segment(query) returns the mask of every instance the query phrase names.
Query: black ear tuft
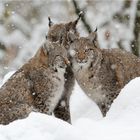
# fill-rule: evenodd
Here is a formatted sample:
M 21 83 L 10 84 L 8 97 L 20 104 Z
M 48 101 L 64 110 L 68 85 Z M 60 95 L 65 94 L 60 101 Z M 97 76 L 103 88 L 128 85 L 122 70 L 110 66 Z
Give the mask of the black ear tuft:
M 84 12 L 82 10 L 79 14 L 78 18 L 74 21 L 75 23 L 76 26 L 77 24 L 80 19 L 84 14 Z
M 84 12 L 82 11 L 80 12 L 78 18 L 74 21 L 69 23 L 73 26 L 71 26 L 73 29 L 77 27 L 76 26 L 78 22 L 84 14 Z
M 49 18 L 48 16 L 49 24 L 48 24 L 50 28 L 53 24 L 53 21 L 52 23 L 50 16 Z
M 97 32 L 98 28 L 97 30 L 97 26 L 95 30 L 93 31 L 96 32 Z

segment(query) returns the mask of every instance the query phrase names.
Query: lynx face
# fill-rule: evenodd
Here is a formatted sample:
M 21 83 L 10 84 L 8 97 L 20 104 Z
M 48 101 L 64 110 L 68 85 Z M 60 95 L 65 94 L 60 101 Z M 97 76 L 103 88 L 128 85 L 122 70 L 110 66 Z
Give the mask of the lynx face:
M 60 71 L 64 72 L 67 66 L 68 64 L 69 66 L 69 61 L 67 55 L 67 50 L 61 45 L 57 43 L 54 43 L 47 41 L 42 45 L 41 53 L 42 51 L 41 55 L 42 53 L 44 57 L 43 56 L 44 63 L 47 62 L 48 66 L 54 70 L 55 72 L 59 72 Z
M 64 56 L 57 55 L 54 60 L 53 63 L 53 67 L 56 72 L 62 71 L 60 72 L 65 72 L 65 70 L 67 66 L 68 62 L 67 58 L 62 57 Z
M 49 29 L 48 33 L 47 38 L 50 42 L 56 42 L 60 44 L 63 44 L 66 48 L 70 46 L 68 46 L 70 42 L 70 41 L 68 37 L 69 35 L 67 34 L 72 34 L 72 37 L 75 38 L 79 37 L 79 33 L 77 31 L 76 27 L 79 20 L 82 15 L 83 14 L 79 14 L 79 16 L 75 21 L 66 23 L 54 24 L 53 23 L 49 17 Z
M 96 62 L 98 59 L 98 55 L 99 55 L 97 46 L 95 45 L 97 45 L 95 40 L 88 37 L 87 38 L 81 37 L 81 38 L 74 40 L 72 44 L 70 46 L 69 55 L 71 56 L 72 60 L 73 69 L 75 69 L 77 71 L 83 68 L 87 68 L 91 66 L 92 65 L 96 64 Z

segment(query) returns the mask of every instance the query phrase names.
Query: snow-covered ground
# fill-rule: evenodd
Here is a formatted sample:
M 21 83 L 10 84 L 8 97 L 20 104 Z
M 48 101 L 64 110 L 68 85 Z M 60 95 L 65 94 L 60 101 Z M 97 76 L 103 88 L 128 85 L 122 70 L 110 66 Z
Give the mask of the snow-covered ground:
M 80 88 L 76 82 L 70 102 L 72 121 L 72 125 L 68 124 L 68 123 L 54 117 L 39 113 L 31 113 L 28 118 L 20 120 L 15 121 L 6 126 L 0 125 L 0 140 L 140 140 L 140 85 L 140 77 L 133 80 L 123 88 L 121 92 L 117 99 L 115 100 L 105 118 L 103 118 L 100 111 L 96 105 L 86 96 Z M 6 78 L 12 74 L 10 73 Z

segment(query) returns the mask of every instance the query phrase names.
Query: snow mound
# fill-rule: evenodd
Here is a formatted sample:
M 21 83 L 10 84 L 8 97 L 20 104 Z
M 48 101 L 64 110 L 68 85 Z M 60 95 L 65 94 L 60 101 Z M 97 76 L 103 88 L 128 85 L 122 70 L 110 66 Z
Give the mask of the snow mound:
M 11 71 L 7 73 L 4 77 L 2 83 L 0 87 L 13 75 L 16 71 Z
M 96 104 L 87 96 L 86 95 L 80 87 L 76 81 L 75 82 L 75 86 L 74 88 L 72 96 L 71 94 L 70 102 L 70 106 L 71 118 L 71 122 L 73 123 L 79 119 L 80 118 L 86 118 L 94 120 L 99 120 L 103 118 L 102 114 L 100 110 Z
M 86 96 L 76 82 L 70 102 L 71 111 L 72 119 L 72 125 L 68 123 L 54 117 L 39 113 L 32 113 L 25 119 L 15 121 L 6 126 L 0 125 L 0 140 L 39 140 L 37 139 L 46 140 L 94 140 L 140 140 L 140 98 L 139 94 L 140 90 L 140 78 L 136 78 L 126 85 L 122 90 L 119 96 L 115 100 L 105 118 L 102 117 L 101 113 L 96 105 Z
M 62 140 L 67 138 L 67 140 L 75 140 L 79 139 L 84 140 L 81 136 L 81 133 L 75 128 L 71 125 L 66 122 L 63 121 L 54 117 L 39 113 L 31 113 L 26 119 L 18 120 L 13 122 L 6 126 L 4 126 L 0 125 L 0 140 L 22 140 L 58 140 Z
M 139 77 L 137 78 L 136 78 L 132 80 L 121 90 L 120 94 L 114 101 L 114 102 L 111 107 L 108 113 L 107 114 L 107 118 L 112 119 L 120 119 L 124 118 L 125 120 L 128 119 L 128 121 L 132 122 L 133 120 L 133 123 L 138 123 L 134 120 L 140 118 L 140 77 Z M 139 123 L 140 125 L 140 122 Z
M 121 91 L 119 95 L 115 100 L 105 118 L 98 120 L 86 118 L 79 118 L 74 124 L 74 126 L 82 131 L 82 133 L 86 135 L 87 137 L 87 139 L 92 140 L 93 138 L 96 140 L 133 140 L 139 140 L 140 138 L 139 130 L 140 130 L 140 83 L 140 77 L 138 78 L 136 78 L 128 83 Z

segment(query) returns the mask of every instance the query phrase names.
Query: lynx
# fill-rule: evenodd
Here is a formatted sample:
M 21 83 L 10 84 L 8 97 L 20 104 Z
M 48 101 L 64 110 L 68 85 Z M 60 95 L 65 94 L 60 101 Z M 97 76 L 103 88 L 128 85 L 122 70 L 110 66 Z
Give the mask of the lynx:
M 66 66 L 68 63 L 66 50 L 60 44 L 59 49 L 57 49 L 58 45 L 57 43 L 45 42 L 47 43 L 43 44 L 33 58 L 32 58 L 25 64 L 14 74 L 11 77 L 1 88 L 0 91 L 0 124 L 2 124 L 6 125 L 15 120 L 24 118 L 28 116 L 31 111 L 35 111 L 48 114 L 51 114 L 55 108 L 62 96 L 62 94 L 64 90 L 64 84 L 65 82 L 64 75 L 66 68 Z
M 72 22 L 64 23 L 54 24 L 51 20 L 49 16 L 49 30 L 47 35 L 47 39 L 51 42 L 56 42 L 62 46 L 67 50 L 69 49 L 70 39 L 69 41 L 69 36 L 73 38 L 73 39 L 79 37 L 79 34 L 76 28 L 77 24 L 79 20 L 83 14 L 82 12 L 81 12 L 76 20 Z M 71 68 L 71 65 L 68 65 L 66 69 L 65 78 L 65 86 L 63 95 L 57 106 L 54 111 L 55 116 L 68 122 L 70 122 L 70 118 L 69 103 L 69 99 L 72 92 L 73 86 L 74 86 L 74 82 L 75 80 L 74 75 Z M 59 49 L 59 45 L 58 44 L 57 49 Z M 68 58 L 69 60 L 69 55 Z
M 91 33 L 88 37 L 82 37 L 78 39 L 78 38 L 74 40 L 72 38 L 71 41 L 74 42 L 70 45 L 70 49 L 69 51 L 71 58 L 72 64 L 72 68 L 76 79 L 81 87 L 87 95 L 88 96 L 98 105 L 103 115 L 104 116 L 105 116 L 111 105 L 113 101 L 118 95 L 119 94 L 121 89 L 132 79 L 136 77 L 140 76 L 140 59 L 136 56 L 130 53 L 120 49 L 100 49 L 99 46 L 97 38 L 97 33 L 96 31 Z

